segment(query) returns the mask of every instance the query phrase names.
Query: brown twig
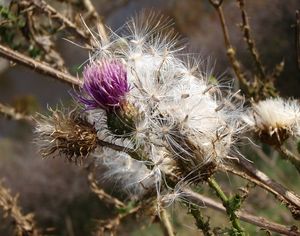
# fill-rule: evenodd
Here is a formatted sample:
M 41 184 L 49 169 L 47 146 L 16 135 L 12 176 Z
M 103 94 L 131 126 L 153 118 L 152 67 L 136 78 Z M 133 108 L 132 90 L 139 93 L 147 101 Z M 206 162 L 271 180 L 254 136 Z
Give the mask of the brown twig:
M 32 4 L 44 13 L 49 15 L 52 19 L 55 19 L 62 23 L 70 33 L 77 35 L 80 39 L 86 42 L 88 40 L 89 44 L 92 39 L 90 35 L 82 30 L 74 23 L 60 13 L 46 2 L 43 0 L 30 0 L 20 2 L 26 6 L 30 6 Z
M 94 20 L 94 21 L 97 25 L 98 31 L 104 41 L 108 41 L 108 38 L 104 23 L 103 22 L 103 18 L 99 15 L 94 6 L 91 0 L 83 0 L 83 4 L 87 10 L 87 16 L 91 16 Z
M 243 32 L 244 36 L 244 38 L 248 46 L 249 51 L 253 58 L 257 69 L 259 73 L 261 78 L 265 80 L 266 76 L 265 70 L 260 60 L 260 57 L 255 45 L 255 43 L 253 39 L 250 31 L 250 27 L 248 17 L 245 9 L 245 5 L 244 0 L 237 0 L 241 13 L 242 21 L 241 28 Z
M 296 12 L 296 46 L 297 60 L 298 68 L 300 71 L 300 12 L 298 9 Z
M 244 159 L 240 159 L 234 163 L 237 168 L 243 170 L 240 171 L 227 165 L 221 166 L 220 171 L 224 170 L 239 176 L 243 178 L 256 184 L 274 195 L 276 198 L 285 203 L 288 208 L 289 208 L 295 219 L 299 219 L 300 215 L 300 198 L 294 193 L 275 181 L 270 178 L 264 173 L 258 170 L 250 163 Z
M 30 236 L 35 236 L 42 235 L 36 227 L 36 224 L 33 218 L 34 218 L 33 214 L 31 214 L 23 215 L 19 206 L 18 205 L 18 196 L 13 197 L 8 189 L 4 187 L 2 183 L 0 181 L 0 207 L 3 209 L 4 213 L 4 217 L 6 218 L 9 216 L 13 221 L 15 226 L 16 234 L 16 235 L 21 236 L 27 235 Z
M 297 227 L 293 226 L 290 227 L 283 225 L 275 223 L 262 217 L 258 217 L 246 212 L 247 211 L 240 210 L 236 212 L 236 214 L 239 219 L 243 221 L 271 231 L 276 232 L 283 235 L 295 236 L 299 236 L 300 232 L 298 231 Z M 201 206 L 208 207 L 221 212 L 226 213 L 226 209 L 223 207 L 221 203 L 219 203 L 212 199 L 202 195 L 194 192 L 188 189 L 184 189 L 183 192 L 186 197 L 185 198 L 192 203 L 197 204 L 195 205 Z
M 53 65 L 58 69 L 64 72 L 68 71 L 66 67 L 65 66 L 65 62 L 60 53 L 56 50 L 53 42 L 50 38 L 50 36 L 45 34 L 45 32 L 42 33 L 44 34 L 38 34 L 34 23 L 36 19 L 33 13 L 33 10 L 30 10 L 26 11 L 26 19 L 28 31 L 24 31 L 27 33 L 27 37 L 30 37 L 31 40 L 43 50 L 45 54 L 43 57 L 46 62 Z
M 121 214 L 121 213 L 115 216 L 114 218 L 102 221 L 103 220 L 99 220 L 98 223 L 98 225 L 97 232 L 94 234 L 98 236 L 103 236 L 106 231 L 108 231 L 112 234 L 110 235 L 117 235 L 116 232 L 117 228 L 120 224 L 123 219 L 136 213 L 141 209 L 142 209 L 142 205 L 137 205 L 139 206 L 135 207 L 123 214 Z
M 42 74 L 48 75 L 49 76 L 60 81 L 68 84 L 72 86 L 78 87 L 82 84 L 80 80 L 76 78 L 71 75 L 64 73 L 53 68 L 52 67 L 41 62 L 39 62 L 31 58 L 13 50 L 2 45 L 0 45 L 0 56 L 9 60 L 25 66 L 30 68 Z
M 220 1 L 209 0 L 212 5 L 216 10 L 220 21 L 223 34 L 224 38 L 225 45 L 227 50 L 227 54 L 232 67 L 240 83 L 244 86 L 243 88 L 247 90 L 248 90 L 247 83 L 247 81 L 241 69 L 240 63 L 239 62 L 236 57 L 236 53 L 230 41 L 230 39 L 229 34 L 224 15 L 223 11 L 222 6 L 223 1 L 218 0 Z
M 96 181 L 93 173 L 91 171 L 88 176 L 88 178 L 91 190 L 97 195 L 100 200 L 106 202 L 104 203 L 110 204 L 118 208 L 124 208 L 125 206 L 125 204 L 118 199 L 106 193 L 103 189 L 99 188 Z
M 14 108 L 0 103 L 0 114 L 4 115 L 7 118 L 19 121 L 23 121 L 27 122 L 31 124 L 33 123 L 33 119 L 32 117 L 21 113 L 16 111 L 16 109 Z

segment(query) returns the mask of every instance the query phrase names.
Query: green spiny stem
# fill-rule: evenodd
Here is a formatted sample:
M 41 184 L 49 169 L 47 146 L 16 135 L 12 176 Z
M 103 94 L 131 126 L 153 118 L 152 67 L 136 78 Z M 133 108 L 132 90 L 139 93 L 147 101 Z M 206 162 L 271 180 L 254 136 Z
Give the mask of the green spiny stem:
M 193 215 L 194 218 L 196 222 L 196 226 L 200 229 L 202 230 L 204 236 L 212 236 L 211 232 L 210 231 L 211 229 L 209 223 L 209 219 L 205 220 L 198 206 L 192 204 L 188 206 L 190 214 Z
M 216 194 L 221 200 L 224 206 L 232 224 L 232 226 L 235 231 L 235 235 L 241 236 L 245 236 L 245 233 L 235 213 L 236 209 L 230 204 L 230 200 L 223 191 L 220 186 L 216 181 L 216 180 L 212 178 L 208 178 L 208 180 L 207 180 L 210 187 L 215 190 Z

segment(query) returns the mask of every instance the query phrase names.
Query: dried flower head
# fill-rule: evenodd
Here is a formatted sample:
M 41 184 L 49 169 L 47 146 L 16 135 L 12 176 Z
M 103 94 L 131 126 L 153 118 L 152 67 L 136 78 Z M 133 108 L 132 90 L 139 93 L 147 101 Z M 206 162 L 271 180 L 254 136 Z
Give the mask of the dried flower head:
M 85 105 L 89 109 L 101 108 L 105 110 L 120 106 L 120 104 L 130 89 L 127 80 L 127 72 L 125 67 L 120 61 L 116 60 L 111 60 L 107 59 L 105 60 L 101 60 L 93 61 L 85 67 L 83 74 L 84 81 L 83 83 L 82 94 L 77 96 L 79 101 Z
M 244 117 L 245 122 L 255 131 L 262 141 L 272 145 L 281 145 L 285 140 L 291 136 L 300 136 L 300 107 L 298 101 L 294 100 L 285 100 L 281 98 L 271 98 L 259 102 L 253 105 L 247 116 Z
M 97 133 L 95 129 L 85 118 L 79 111 L 73 110 L 69 112 L 65 112 L 57 110 L 51 110 L 50 108 L 51 116 L 48 117 L 41 115 L 36 119 L 37 123 L 35 131 L 36 136 L 35 141 L 37 144 L 42 155 L 46 157 L 53 155 L 57 153 L 64 155 L 69 161 L 75 160 L 75 162 L 80 158 L 85 157 L 97 147 Z

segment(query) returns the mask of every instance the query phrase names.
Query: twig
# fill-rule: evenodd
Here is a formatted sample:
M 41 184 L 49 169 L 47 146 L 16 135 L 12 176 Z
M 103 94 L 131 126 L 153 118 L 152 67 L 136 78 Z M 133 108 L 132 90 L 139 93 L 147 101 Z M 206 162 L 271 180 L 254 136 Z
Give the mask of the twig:
M 33 214 L 31 214 L 23 215 L 19 206 L 18 205 L 18 196 L 12 197 L 14 196 L 11 196 L 10 190 L 6 189 L 2 184 L 0 181 L 0 207 L 2 207 L 4 212 L 4 216 L 5 218 L 9 216 L 12 218 L 15 226 L 16 231 L 16 235 L 22 236 L 25 235 L 31 236 L 35 236 L 42 235 L 36 227 L 36 224 L 33 218 Z
M 33 119 L 32 117 L 21 113 L 16 111 L 16 109 L 12 107 L 8 106 L 5 105 L 0 103 L 0 114 L 1 114 L 10 119 L 12 119 L 18 121 L 23 121 L 27 122 L 31 124 L 33 123 Z
M 300 234 L 300 233 L 295 225 L 290 227 L 276 223 L 273 222 L 262 217 L 258 217 L 246 212 L 247 211 L 240 210 L 236 212 L 236 214 L 239 219 L 243 221 L 257 226 L 283 235 L 295 236 L 299 236 Z M 226 209 L 219 203 L 210 198 L 194 192 L 188 189 L 184 189 L 183 192 L 186 197 L 185 197 L 188 201 L 197 205 L 200 206 L 208 207 L 224 213 L 226 212 Z
M 236 167 L 242 170 L 242 171 L 237 170 L 227 165 L 220 166 L 220 170 L 227 171 L 239 176 L 258 185 L 274 195 L 276 198 L 285 203 L 288 208 L 289 208 L 295 219 L 299 219 L 300 215 L 300 198 L 294 193 L 270 178 L 265 174 L 257 169 L 250 163 L 244 159 L 240 159 L 239 162 L 235 162 Z
M 164 230 L 165 236 L 175 236 L 174 231 L 174 230 L 170 221 L 167 211 L 164 209 L 162 209 L 160 213 L 160 219 L 162 227 Z
M 91 41 L 92 40 L 91 36 L 80 29 L 79 28 L 79 27 L 67 18 L 61 14 L 55 9 L 46 2 L 43 0 L 29 0 L 21 3 L 26 4 L 29 6 L 29 4 L 33 4 L 35 6 L 43 12 L 52 17 L 50 18 L 56 19 L 62 23 L 70 32 L 70 33 L 75 34 L 81 39 L 84 41 L 89 40 L 87 41 Z
M 215 190 L 215 191 L 217 195 L 221 200 L 223 204 L 223 205 L 226 209 L 226 211 L 229 217 L 233 227 L 239 234 L 240 235 L 244 235 L 244 231 L 238 220 L 238 218 L 235 212 L 236 210 L 231 208 L 230 204 L 229 199 L 222 190 L 218 183 L 211 177 L 207 179 L 207 181 L 210 187 Z
M 262 79 L 265 79 L 266 77 L 265 70 L 260 60 L 260 57 L 255 45 L 255 43 L 251 35 L 250 31 L 250 27 L 248 18 L 247 14 L 245 10 L 245 5 L 244 0 L 237 0 L 241 13 L 242 21 L 241 28 L 243 32 L 244 36 L 244 38 L 248 46 L 249 51 L 253 58 L 257 69 Z
M 296 12 L 296 44 L 297 60 L 298 68 L 300 71 L 300 12 L 298 9 Z
M 0 56 L 9 60 L 20 64 L 30 68 L 42 74 L 44 74 L 50 76 L 55 79 L 59 80 L 72 86 L 81 86 L 81 81 L 71 75 L 62 72 L 55 69 L 50 66 L 43 63 L 37 61 L 31 58 L 13 50 L 2 45 L 0 45 Z
M 87 15 L 92 17 L 96 23 L 98 28 L 99 33 L 102 37 L 104 41 L 108 41 L 108 38 L 106 30 L 103 22 L 103 18 L 99 15 L 94 6 L 91 0 L 83 0 L 83 3 L 86 9 L 88 10 Z
M 114 218 L 103 221 L 99 220 L 98 223 L 99 223 L 97 231 L 95 234 L 95 235 L 99 236 L 103 236 L 106 230 L 111 232 L 111 235 L 116 235 L 114 233 L 119 225 L 120 225 L 121 221 L 125 218 L 138 212 L 142 207 L 143 206 L 139 205 L 138 206 L 134 208 L 123 214 L 121 214 L 121 213 L 114 217 Z
M 102 189 L 99 188 L 94 177 L 93 173 L 91 171 L 88 176 L 88 178 L 91 190 L 98 196 L 98 198 L 106 203 L 110 204 L 118 208 L 124 208 L 125 206 L 125 204 L 118 199 L 108 194 Z
M 45 54 L 43 58 L 44 58 L 47 63 L 51 64 L 51 63 L 58 69 L 64 72 L 68 71 L 66 67 L 65 66 L 65 62 L 60 53 L 55 49 L 53 41 L 51 40 L 49 35 L 44 35 L 38 34 L 34 23 L 35 20 L 34 15 L 32 10 L 28 10 L 27 12 L 26 10 L 26 20 L 28 28 L 28 31 L 24 31 L 27 33 L 27 37 L 29 36 L 34 42 L 36 44 L 43 50 Z
M 226 23 L 223 11 L 222 6 L 221 7 L 223 1 L 218 0 L 220 1 L 209 0 L 213 7 L 216 9 L 221 25 L 224 38 L 225 45 L 227 50 L 227 54 L 232 67 L 240 83 L 244 86 L 243 88 L 247 90 L 246 92 L 248 92 L 247 80 L 246 79 L 241 69 L 240 63 L 239 62 L 236 57 L 236 53 L 234 48 L 233 47 L 230 42 L 230 39 Z

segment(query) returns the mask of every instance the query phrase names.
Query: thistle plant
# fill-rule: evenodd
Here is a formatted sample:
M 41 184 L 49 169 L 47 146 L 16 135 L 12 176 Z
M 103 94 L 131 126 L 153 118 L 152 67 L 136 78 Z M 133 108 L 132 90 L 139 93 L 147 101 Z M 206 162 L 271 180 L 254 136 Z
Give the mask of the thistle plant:
M 135 158 L 142 161 L 141 165 L 147 166 L 151 171 L 140 177 L 137 182 L 150 179 L 154 179 L 158 196 L 168 190 L 168 186 L 163 186 L 163 179 L 167 173 L 176 177 L 177 181 L 184 181 L 200 182 L 213 174 L 219 163 L 223 163 L 233 150 L 232 145 L 243 129 L 239 114 L 242 110 L 240 102 L 235 101 L 231 91 L 224 91 L 229 94 L 224 98 L 220 86 L 209 84 L 207 71 L 192 71 L 188 62 L 194 60 L 190 55 L 186 57 L 187 63 L 176 55 L 182 48 L 177 47 L 175 39 L 168 34 L 164 36 L 161 31 L 167 30 L 168 24 L 162 20 L 162 25 L 155 21 L 156 15 L 152 13 L 149 17 L 146 27 L 142 15 L 128 22 L 124 32 L 130 32 L 119 35 L 111 34 L 111 44 L 106 45 L 100 41 L 83 72 L 83 86 L 77 96 L 77 102 L 90 111 L 89 115 L 95 123 L 99 122 L 93 115 L 95 110 L 99 110 L 102 114 L 105 121 L 102 126 L 97 127 L 98 132 L 106 134 L 105 140 L 110 140 L 125 148 L 133 149 L 136 154 Z M 122 168 L 114 169 L 112 164 L 108 169 L 113 172 L 122 173 Z M 135 184 L 130 181 L 130 175 L 125 186 Z M 122 177 L 122 182 L 126 181 L 126 177 Z M 153 24 L 157 28 L 149 28 Z
M 0 106 L 0 110 L 11 117 L 34 122 L 35 144 L 38 151 L 44 157 L 53 157 L 60 156 L 71 162 L 83 165 L 89 174 L 91 189 L 102 200 L 110 205 L 114 205 L 117 213 L 114 218 L 99 222 L 96 235 L 103 235 L 107 231 L 116 233 L 121 220 L 126 217 L 144 211 L 147 216 L 151 216 L 159 220 L 166 235 L 176 235 L 166 209 L 180 203 L 194 217 L 197 228 L 207 235 L 218 232 L 231 235 L 248 235 L 240 219 L 263 228 L 288 235 L 300 235 L 298 229 L 274 223 L 249 214 L 241 209 L 250 189 L 248 185 L 244 188 L 246 194 L 237 193 L 228 195 L 215 178 L 219 172 L 231 173 L 259 186 L 271 193 L 290 210 L 295 219 L 300 218 L 300 199 L 298 195 L 282 186 L 255 168 L 250 157 L 243 155 L 239 145 L 249 138 L 274 148 L 278 151 L 300 171 L 300 157 L 284 147 L 287 142 L 293 142 L 300 134 L 300 106 L 297 100 L 271 97 L 277 94 L 274 81 L 280 72 L 267 75 L 251 37 L 249 24 L 243 1 L 238 1 L 242 17 L 242 31 L 257 68 L 253 80 L 248 80 L 242 70 L 230 40 L 222 8 L 222 1 L 210 1 L 212 5 L 218 13 L 221 23 L 228 55 L 232 67 L 240 83 L 241 90 L 237 89 L 233 81 L 220 82 L 206 64 L 190 53 L 173 29 L 171 21 L 155 13 L 141 13 L 126 22 L 124 26 L 116 32 L 104 26 L 90 1 L 84 1 L 86 8 L 91 11 L 95 23 L 99 24 L 98 33 L 84 21 L 85 29 L 80 29 L 61 14 L 55 13 L 55 19 L 60 21 L 87 45 L 89 57 L 82 66 L 83 70 L 78 79 L 63 71 L 64 63 L 60 64 L 61 71 L 57 72 L 46 64 L 38 62 L 32 63 L 32 59 L 0 45 L 0 55 L 32 67 L 36 67 L 40 71 L 72 85 L 72 104 L 57 106 L 56 110 L 49 107 L 48 115 L 38 114 L 34 118 L 20 115 L 15 110 L 5 106 Z M 205 216 L 205 209 L 200 209 L 203 204 L 226 213 L 231 224 L 227 227 L 213 227 Z M 56 11 L 43 0 L 31 2 L 32 6 L 51 15 Z M 222 204 L 201 195 L 198 189 L 209 187 Z M 29 7 L 25 0 L 16 4 L 25 10 Z M 111 192 L 105 192 L 108 185 Z M 112 188 L 116 189 L 115 193 L 111 193 Z

